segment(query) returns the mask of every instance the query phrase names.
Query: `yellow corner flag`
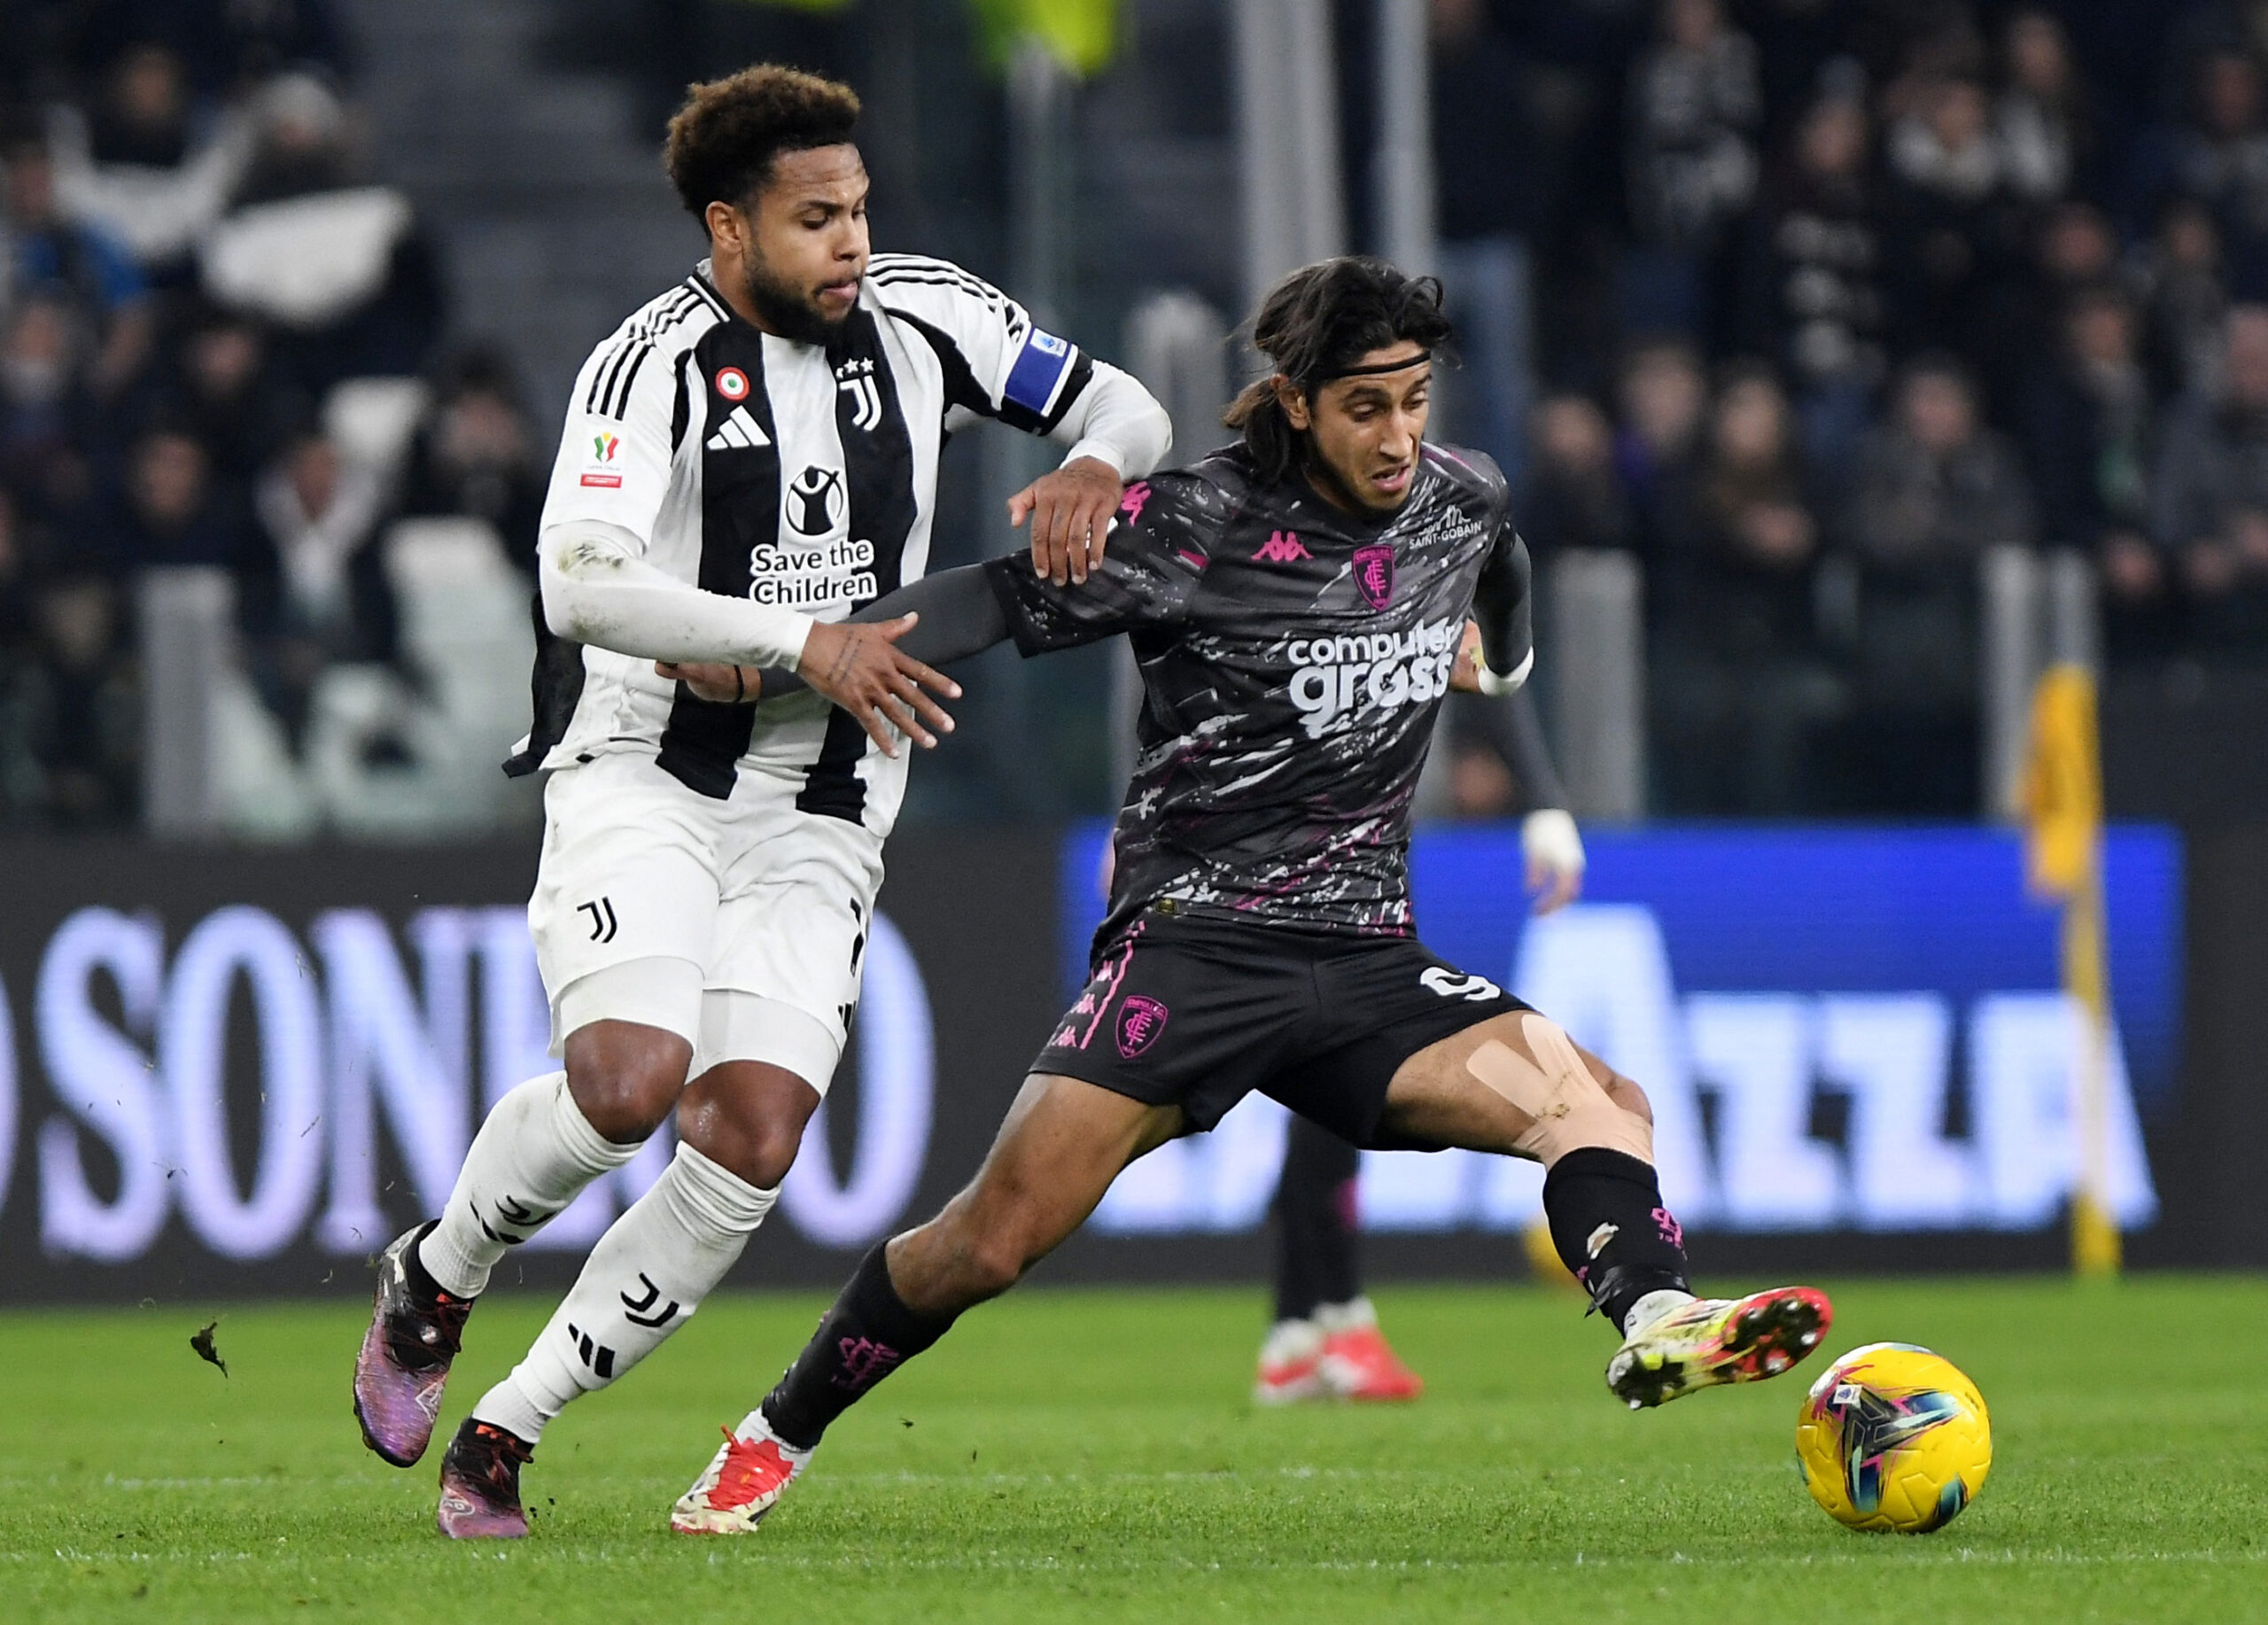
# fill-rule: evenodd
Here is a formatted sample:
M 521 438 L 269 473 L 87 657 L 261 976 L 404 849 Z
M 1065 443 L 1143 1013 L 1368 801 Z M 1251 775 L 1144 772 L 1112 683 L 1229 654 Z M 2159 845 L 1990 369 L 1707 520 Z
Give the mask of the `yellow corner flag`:
M 2044 673 L 2034 694 L 2024 787 L 2027 875 L 2034 893 L 2062 902 L 2061 960 L 2065 990 L 2082 1014 L 2084 1032 L 2074 1092 L 2078 1129 L 2079 1175 L 2072 1205 L 2073 1265 L 2081 1276 L 2109 1276 L 2121 1267 L 2121 1239 L 2108 1202 L 2106 1083 L 2109 1007 L 2101 878 L 2101 789 L 2095 688 L 2091 673 L 2077 664 L 2059 664 Z

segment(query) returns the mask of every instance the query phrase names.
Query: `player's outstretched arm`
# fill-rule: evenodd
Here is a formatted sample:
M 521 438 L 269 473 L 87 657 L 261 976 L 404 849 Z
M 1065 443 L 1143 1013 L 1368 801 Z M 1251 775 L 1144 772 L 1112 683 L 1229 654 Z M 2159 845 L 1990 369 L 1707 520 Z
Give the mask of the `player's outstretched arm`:
M 698 696 L 724 703 L 774 699 L 808 687 L 856 713 L 879 743 L 893 724 L 927 749 L 936 743 L 932 732 L 951 732 L 954 722 L 924 689 L 958 699 L 961 688 L 933 668 L 1004 641 L 1009 635 L 1006 618 L 982 566 L 966 566 L 921 579 L 855 613 L 842 624 L 816 626 L 803 662 L 794 674 L 739 668 L 730 665 L 658 664 L 660 675 L 687 682 Z M 884 634 L 893 641 L 902 669 L 881 688 L 841 696 L 820 680 L 840 640 L 848 641 Z
M 1058 585 L 1085 581 L 1091 570 L 1100 564 L 1111 518 L 1123 497 L 1124 486 L 1116 470 L 1098 458 L 1084 457 L 1068 463 L 1015 494 L 1007 503 L 1011 525 L 1020 526 L 1030 519 L 1029 542 L 1034 571 Z
M 631 532 L 604 521 L 579 519 L 547 528 L 540 539 L 540 581 L 547 626 L 557 636 L 630 656 L 664 661 L 736 663 L 753 666 L 794 668 L 816 623 L 800 612 L 702 590 L 644 562 L 642 545 Z
M 1008 503 L 1011 523 L 1021 526 L 1029 516 L 1034 572 L 1060 586 L 1084 579 L 1102 560 L 1111 517 L 1120 504 L 1124 480 L 1143 478 L 1161 465 L 1172 446 L 1172 422 L 1163 408 L 1133 376 L 1105 362 L 1092 362 L 1084 386 L 1048 435 L 1071 447 L 1063 465 L 1014 495 Z
M 791 666 L 812 687 L 852 712 L 889 755 L 897 749 L 887 719 L 896 720 L 895 704 L 913 724 L 907 731 L 927 746 L 936 743 L 919 720 L 922 705 L 942 719 L 921 688 L 958 694 L 958 687 L 897 644 L 911 626 L 850 627 L 822 625 L 806 615 L 700 589 L 643 562 L 634 536 L 615 525 L 583 519 L 547 530 L 540 544 L 540 579 L 547 623 L 555 635 L 655 661 L 666 675 L 681 667 L 716 664 L 723 672 Z

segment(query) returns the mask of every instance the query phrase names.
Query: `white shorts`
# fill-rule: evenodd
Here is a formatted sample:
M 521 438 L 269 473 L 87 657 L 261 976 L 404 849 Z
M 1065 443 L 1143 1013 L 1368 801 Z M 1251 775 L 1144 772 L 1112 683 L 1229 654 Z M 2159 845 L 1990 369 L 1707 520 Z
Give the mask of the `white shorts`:
M 882 839 L 858 824 L 796 809 L 801 780 L 742 770 L 729 801 L 703 797 L 661 770 L 649 755 L 610 754 L 552 774 L 546 789 L 546 838 L 528 918 L 552 1013 L 553 1054 L 578 1027 L 606 1018 L 659 1027 L 684 1037 L 695 1051 L 691 1077 L 725 1061 L 757 1061 L 787 1068 L 825 1094 L 858 1001 L 867 927 L 882 875 Z

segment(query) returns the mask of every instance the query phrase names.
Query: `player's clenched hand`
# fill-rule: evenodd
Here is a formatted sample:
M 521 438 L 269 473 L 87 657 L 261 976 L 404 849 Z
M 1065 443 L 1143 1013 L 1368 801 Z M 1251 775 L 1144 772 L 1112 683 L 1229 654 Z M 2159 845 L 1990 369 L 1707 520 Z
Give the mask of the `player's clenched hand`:
M 1081 456 L 1038 479 L 1011 498 L 1008 506 L 1012 525 L 1022 525 L 1028 515 L 1031 521 L 1030 545 L 1034 571 L 1058 585 L 1084 580 L 1101 562 L 1110 523 L 1123 496 L 1123 485 L 1116 470 L 1099 459 Z
M 1450 671 L 1449 688 L 1453 692 L 1480 693 L 1480 665 L 1482 657 L 1481 634 L 1476 621 L 1466 620 L 1457 655 Z
M 762 697 L 761 668 L 739 666 L 729 663 L 687 663 L 656 662 L 656 673 L 666 680 L 683 682 L 697 698 L 715 704 L 754 704 Z
M 955 724 L 924 689 L 957 699 L 962 692 L 958 683 L 895 648 L 897 641 L 915 626 L 919 616 L 910 614 L 892 620 L 869 624 L 818 623 L 812 627 L 796 669 L 810 687 L 854 716 L 887 756 L 897 755 L 893 729 L 902 730 L 924 748 L 933 748 L 937 741 L 928 730 L 951 732 Z

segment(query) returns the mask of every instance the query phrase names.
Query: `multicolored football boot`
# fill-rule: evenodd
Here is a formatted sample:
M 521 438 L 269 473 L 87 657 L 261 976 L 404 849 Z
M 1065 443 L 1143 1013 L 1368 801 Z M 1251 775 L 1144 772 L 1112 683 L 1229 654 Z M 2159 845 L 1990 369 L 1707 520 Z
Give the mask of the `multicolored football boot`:
M 775 1438 L 759 1411 L 750 1412 L 736 1430 L 725 1428 L 726 1440 L 694 1486 L 674 1504 L 670 1520 L 672 1530 L 685 1534 L 735 1534 L 753 1532 L 811 1459 L 812 1451 L 792 1449 Z
M 461 1347 L 462 1330 L 474 1302 L 437 1289 L 423 1292 L 411 1278 L 409 1253 L 431 1226 L 429 1223 L 399 1236 L 380 1254 L 372 1321 L 358 1353 L 353 1381 L 353 1405 L 366 1446 L 392 1466 L 407 1467 L 416 1463 L 428 1449 L 451 1364 Z
M 1609 1388 L 1634 1410 L 1657 1406 L 1703 1387 L 1771 1378 L 1790 1369 L 1817 1345 L 1832 1322 L 1832 1308 L 1825 1295 L 1811 1287 L 1775 1287 L 1736 1300 L 1695 1300 L 1674 1309 L 1627 1336 L 1604 1372 Z
M 440 1534 L 453 1539 L 522 1538 L 529 1533 L 519 1495 L 519 1472 L 532 1458 L 533 1447 L 506 1429 L 467 1417 L 446 1450 L 441 1468 L 437 1523 Z

